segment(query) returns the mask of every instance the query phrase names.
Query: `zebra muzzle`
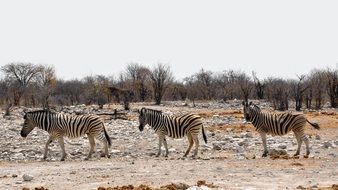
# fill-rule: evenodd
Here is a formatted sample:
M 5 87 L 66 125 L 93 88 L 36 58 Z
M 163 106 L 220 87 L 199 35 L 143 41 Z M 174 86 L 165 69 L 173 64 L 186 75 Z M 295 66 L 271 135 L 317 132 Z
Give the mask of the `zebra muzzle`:
M 21 132 L 21 136 L 25 138 L 27 137 L 27 133 L 26 135 L 22 130 Z
M 143 125 L 139 125 L 139 130 L 142 131 L 143 131 L 144 127 Z

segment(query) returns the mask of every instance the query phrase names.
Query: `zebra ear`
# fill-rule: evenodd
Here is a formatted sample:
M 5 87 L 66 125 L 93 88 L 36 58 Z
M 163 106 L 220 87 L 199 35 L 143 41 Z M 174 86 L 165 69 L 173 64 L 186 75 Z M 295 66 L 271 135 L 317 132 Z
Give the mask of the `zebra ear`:
M 242 103 L 243 106 L 248 107 L 248 102 L 244 101 Z
M 26 108 L 25 107 L 22 111 L 21 115 L 25 117 L 24 118 L 26 117 L 27 113 L 29 110 Z
M 141 117 L 143 114 L 143 109 L 145 108 L 140 108 L 142 109 L 138 109 L 138 113 L 140 114 Z

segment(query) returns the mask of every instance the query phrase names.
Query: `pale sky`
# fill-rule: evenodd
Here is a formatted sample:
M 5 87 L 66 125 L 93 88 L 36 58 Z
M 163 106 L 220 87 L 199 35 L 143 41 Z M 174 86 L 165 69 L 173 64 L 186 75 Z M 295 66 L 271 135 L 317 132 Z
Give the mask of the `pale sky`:
M 335 68 L 338 61 L 338 1 L 286 0 L 280 1 L 268 0 L 264 1 L 248 0 L 207 0 L 203 1 L 195 0 L 134 0 L 107 1 L 95 0 L 59 0 L 55 1 L 41 0 L 1 0 L 0 5 L 0 66 L 13 62 L 28 62 L 40 64 L 50 64 L 55 66 L 59 78 L 70 79 L 99 74 L 107 75 L 115 75 L 124 70 L 128 63 L 135 62 L 151 67 L 160 62 L 170 65 L 177 80 L 191 75 L 197 72 L 202 68 L 216 72 L 230 69 L 241 70 L 250 74 L 254 69 L 260 78 L 269 76 L 295 78 L 297 74 L 307 74 L 312 68 Z

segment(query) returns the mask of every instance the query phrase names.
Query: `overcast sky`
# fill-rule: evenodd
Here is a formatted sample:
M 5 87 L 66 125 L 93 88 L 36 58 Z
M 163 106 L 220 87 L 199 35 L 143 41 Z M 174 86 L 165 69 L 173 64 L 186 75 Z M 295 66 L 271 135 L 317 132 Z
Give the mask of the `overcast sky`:
M 338 1 L 285 0 L 281 1 L 209 0 L 202 1 L 194 0 L 170 0 L 166 1 L 156 0 L 122 0 L 118 1 L 108 0 L 104 1 L 66 0 L 49 1 L 45 0 L 2 0 L 0 4 L 0 66 L 13 62 L 26 62 L 55 65 L 58 78 L 69 79 L 98 74 L 109 75 L 115 75 L 124 70 L 128 63 L 135 62 L 151 67 L 160 62 L 170 65 L 174 74 L 177 79 L 192 75 L 202 68 L 216 72 L 229 69 L 242 70 L 249 74 L 254 70 L 260 78 L 269 76 L 293 78 L 300 74 L 305 74 L 314 68 L 335 68 L 338 61 Z

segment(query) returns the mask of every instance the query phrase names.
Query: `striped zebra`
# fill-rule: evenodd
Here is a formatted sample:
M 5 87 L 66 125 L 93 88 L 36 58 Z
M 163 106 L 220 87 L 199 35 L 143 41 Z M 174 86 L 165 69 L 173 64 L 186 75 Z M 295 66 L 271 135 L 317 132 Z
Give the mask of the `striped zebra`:
M 39 110 L 25 113 L 24 118 L 24 123 L 21 132 L 21 136 L 25 137 L 36 127 L 37 127 L 46 131 L 49 133 L 49 137 L 45 146 L 45 150 L 43 159 L 47 159 L 48 147 L 52 141 L 57 139 L 60 145 L 62 152 L 61 161 L 64 161 L 66 154 L 64 144 L 64 136 L 71 138 L 75 138 L 83 136 L 87 134 L 90 144 L 90 148 L 88 156 L 87 155 L 86 160 L 90 158 L 93 152 L 95 145 L 95 138 L 102 142 L 104 146 L 104 152 L 101 153 L 101 156 L 105 156 L 109 157 L 108 152 L 108 145 L 111 146 L 111 140 L 107 133 L 107 132 L 102 121 L 98 116 L 92 115 L 88 115 L 74 116 L 52 112 L 51 111 Z
M 306 148 L 306 158 L 310 154 L 309 145 L 309 141 L 307 137 L 304 133 L 304 127 L 307 122 L 316 129 L 321 129 L 317 123 L 312 123 L 306 119 L 303 114 L 296 114 L 284 112 L 285 113 L 274 113 L 262 112 L 258 106 L 252 104 L 251 101 L 249 105 L 247 102 L 243 102 L 244 108 L 244 115 L 246 120 L 252 123 L 258 132 L 259 132 L 262 139 L 264 150 L 262 157 L 266 157 L 268 153 L 266 141 L 266 135 L 270 134 L 274 136 L 277 135 L 281 136 L 286 134 L 292 130 L 294 133 L 297 140 L 298 146 L 297 150 L 294 156 L 298 156 L 300 153 L 300 149 L 303 141 L 305 142 Z
M 145 125 L 147 124 L 151 126 L 155 131 L 159 138 L 158 152 L 156 157 L 160 156 L 162 143 L 163 143 L 166 151 L 165 157 L 169 156 L 168 155 L 168 149 L 165 135 L 174 138 L 182 138 L 187 135 L 189 142 L 189 146 L 184 155 L 185 158 L 189 153 L 194 143 L 195 143 L 195 148 L 193 157 L 197 157 L 199 144 L 198 135 L 201 128 L 202 130 L 203 138 L 206 144 L 207 140 L 205 133 L 202 121 L 200 116 L 192 114 L 188 114 L 177 117 L 164 114 L 160 111 L 144 108 L 139 111 L 139 130 L 143 131 Z

